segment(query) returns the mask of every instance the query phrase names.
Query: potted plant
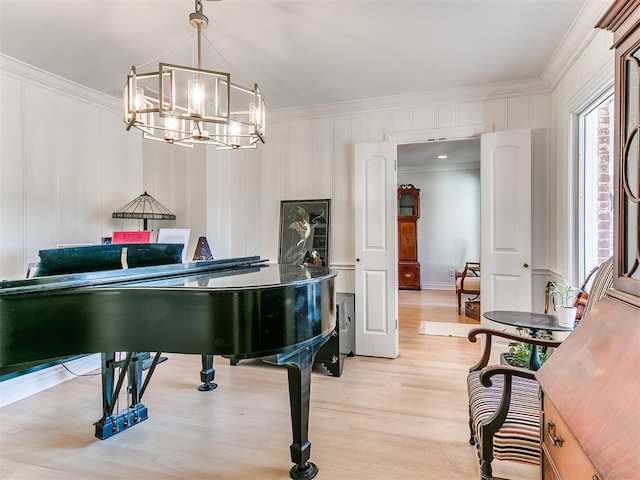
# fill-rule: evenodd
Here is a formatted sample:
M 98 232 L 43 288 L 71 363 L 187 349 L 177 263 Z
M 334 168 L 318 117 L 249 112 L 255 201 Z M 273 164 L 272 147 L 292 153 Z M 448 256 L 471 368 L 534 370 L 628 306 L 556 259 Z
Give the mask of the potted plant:
M 555 305 L 556 312 L 558 316 L 558 322 L 560 326 L 567 327 L 573 327 L 575 321 L 577 309 L 573 304 L 573 300 L 578 293 L 582 291 L 581 289 L 567 283 L 550 282 L 548 294 L 556 300 Z
M 531 355 L 532 344 L 523 342 L 513 341 L 508 344 L 508 352 L 502 354 L 503 362 L 512 366 L 524 368 L 529 368 Z M 540 363 L 542 364 L 547 360 L 549 353 L 545 348 L 537 347 L 539 350 Z M 551 331 L 541 330 L 538 335 L 539 338 L 546 339 L 552 339 L 553 337 Z M 516 327 L 516 333 L 522 336 L 529 336 L 529 330 L 522 327 Z

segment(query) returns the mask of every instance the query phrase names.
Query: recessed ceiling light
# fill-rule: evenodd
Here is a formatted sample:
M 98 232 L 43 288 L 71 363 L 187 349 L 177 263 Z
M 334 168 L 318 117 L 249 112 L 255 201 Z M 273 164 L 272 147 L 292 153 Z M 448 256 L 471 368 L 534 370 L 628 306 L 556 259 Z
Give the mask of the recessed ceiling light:
M 449 157 L 446 155 L 440 155 L 436 158 L 441 159 L 445 159 Z

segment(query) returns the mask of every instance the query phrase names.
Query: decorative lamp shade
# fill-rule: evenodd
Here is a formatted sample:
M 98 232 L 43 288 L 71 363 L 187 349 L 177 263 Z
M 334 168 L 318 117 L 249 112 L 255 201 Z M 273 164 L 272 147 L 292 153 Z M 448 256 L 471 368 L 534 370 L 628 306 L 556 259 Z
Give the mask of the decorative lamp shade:
M 112 213 L 112 218 L 137 219 L 144 219 L 144 230 L 147 230 L 147 220 L 176 220 L 176 215 L 171 212 L 163 205 L 145 191 L 145 192 L 119 209 Z

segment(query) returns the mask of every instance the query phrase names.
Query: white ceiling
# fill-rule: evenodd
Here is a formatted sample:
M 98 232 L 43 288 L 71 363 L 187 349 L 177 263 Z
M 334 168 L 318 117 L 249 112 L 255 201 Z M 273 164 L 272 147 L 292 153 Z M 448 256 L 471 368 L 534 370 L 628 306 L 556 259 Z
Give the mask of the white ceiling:
M 232 81 L 248 86 L 258 83 L 266 99 L 268 109 L 315 105 L 539 77 L 560 41 L 586 0 L 225 0 L 203 2 L 204 12 L 211 21 L 205 34 L 214 46 L 204 45 L 204 67 L 231 73 Z M 194 9 L 194 0 L 0 0 L 0 52 L 102 92 L 118 96 L 131 65 L 139 66 L 180 45 L 160 60 L 194 66 L 189 15 Z M 157 60 L 138 69 L 143 72 L 157 70 Z
M 436 169 L 459 168 L 460 166 L 480 168 L 480 138 L 476 139 L 471 139 L 451 141 L 439 141 L 424 143 L 398 145 L 397 152 L 398 167 L 405 171 L 410 170 L 414 170 L 423 168 Z M 440 156 L 446 156 L 446 158 L 437 158 Z

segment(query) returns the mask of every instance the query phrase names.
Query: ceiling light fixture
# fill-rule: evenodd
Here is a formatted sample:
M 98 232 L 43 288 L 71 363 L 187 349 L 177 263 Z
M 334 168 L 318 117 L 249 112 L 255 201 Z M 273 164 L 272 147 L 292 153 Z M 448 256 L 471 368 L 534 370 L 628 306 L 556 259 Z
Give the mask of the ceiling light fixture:
M 197 67 L 192 67 L 160 63 L 157 72 L 139 73 L 133 65 L 123 90 L 123 120 L 128 131 L 133 127 L 141 130 L 144 138 L 190 147 L 196 144 L 210 144 L 222 149 L 256 148 L 258 141 L 265 143 L 265 102 L 257 83 L 252 90 L 230 82 L 230 74 L 202 69 L 201 32 L 208 26 L 208 19 L 202 12 L 202 0 L 195 0 L 195 12 L 190 14 L 189 21 L 196 31 L 197 39 Z
M 440 155 L 436 158 L 441 159 L 445 159 L 449 157 L 446 155 Z

